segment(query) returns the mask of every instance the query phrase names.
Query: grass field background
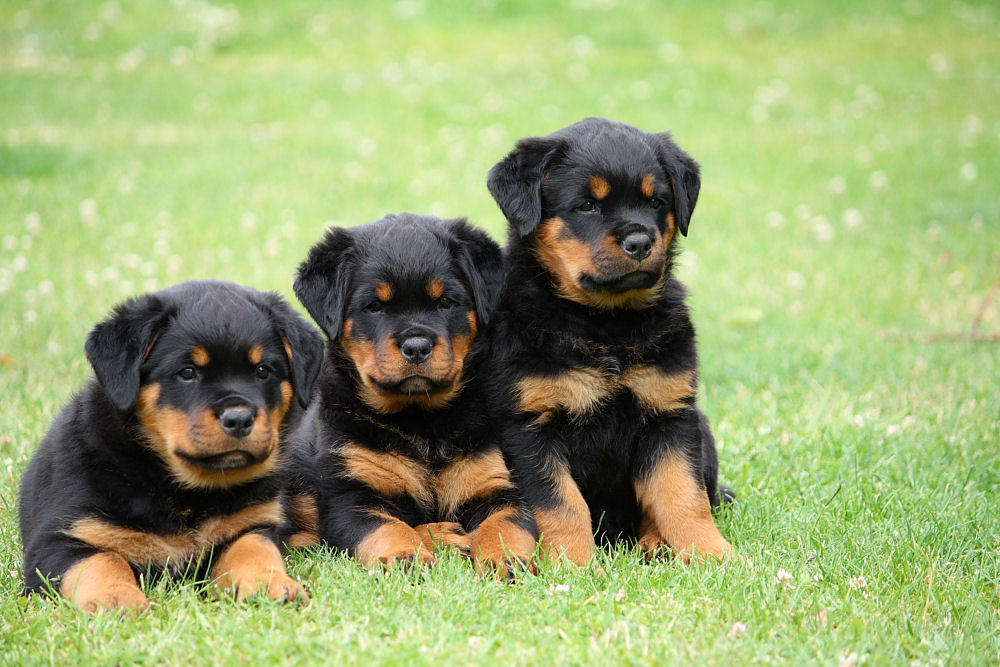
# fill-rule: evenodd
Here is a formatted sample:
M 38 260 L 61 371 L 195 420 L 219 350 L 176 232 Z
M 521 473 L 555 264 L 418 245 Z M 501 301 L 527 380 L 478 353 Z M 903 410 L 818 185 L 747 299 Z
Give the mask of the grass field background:
M 994 2 L 665 2 L 623 0 L 305 3 L 114 0 L 107 2 L 4 2 L 0 7 L 0 663 L 114 663 L 581 663 L 996 664 L 1000 659 L 1000 455 L 1000 344 L 940 334 L 1000 330 L 998 300 L 987 295 L 1000 273 L 1000 10 Z M 321 551 L 290 556 L 290 567 L 313 591 L 309 607 L 235 603 L 182 584 L 159 584 L 149 593 L 155 607 L 136 621 L 86 617 L 63 603 L 18 596 L 22 565 L 15 510 L 19 477 L 53 416 L 90 373 L 81 348 L 88 329 L 124 297 L 191 278 L 220 277 L 290 294 L 293 271 L 327 224 L 357 224 L 400 210 L 470 218 L 503 240 L 504 221 L 485 189 L 485 172 L 523 136 L 544 134 L 591 114 L 606 116 L 673 135 L 703 165 L 703 187 L 681 263 L 700 337 L 704 406 L 718 435 L 723 477 L 741 496 L 718 520 L 723 532 L 748 559 L 719 568 L 645 562 L 632 550 L 602 555 L 588 569 L 550 567 L 511 586 L 477 579 L 469 565 L 451 557 L 431 572 L 370 574 L 341 556 Z

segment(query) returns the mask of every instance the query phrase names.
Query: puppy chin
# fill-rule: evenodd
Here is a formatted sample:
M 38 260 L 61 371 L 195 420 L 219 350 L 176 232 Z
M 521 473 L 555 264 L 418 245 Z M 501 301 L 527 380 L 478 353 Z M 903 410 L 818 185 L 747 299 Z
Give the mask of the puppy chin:
M 606 275 L 596 276 L 585 274 L 580 277 L 579 282 L 581 288 L 588 292 L 597 293 L 621 294 L 635 290 L 646 290 L 654 287 L 661 278 L 662 272 L 644 271 L 633 271 L 622 275 L 610 276 Z
M 449 391 L 453 386 L 453 380 L 446 378 L 434 378 L 418 375 L 414 375 L 399 380 L 381 379 L 372 379 L 375 387 L 380 394 L 398 396 L 426 396 Z

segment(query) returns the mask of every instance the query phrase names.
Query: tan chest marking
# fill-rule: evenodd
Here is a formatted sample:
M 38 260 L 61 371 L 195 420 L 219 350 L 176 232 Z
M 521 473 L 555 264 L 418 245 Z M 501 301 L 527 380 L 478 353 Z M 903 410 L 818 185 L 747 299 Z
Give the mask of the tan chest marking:
M 513 487 L 509 470 L 500 452 L 494 450 L 482 455 L 463 458 L 452 463 L 437 474 L 436 485 L 439 515 L 443 517 L 452 517 L 461 505 L 474 498 L 487 497 L 499 491 Z
M 388 496 L 408 495 L 424 506 L 431 506 L 434 500 L 434 496 L 430 471 L 420 462 L 398 454 L 375 451 L 356 444 L 348 444 L 340 450 L 347 475 L 364 483 L 379 493 Z
M 283 519 L 282 507 L 277 499 L 248 507 L 233 514 L 214 517 L 183 533 L 163 535 L 154 534 L 119 526 L 95 517 L 79 519 L 64 533 L 100 550 L 121 555 L 130 562 L 141 567 L 150 564 L 163 567 L 169 563 L 182 565 L 192 558 L 199 558 L 216 545 L 230 541 L 253 527 L 279 524 Z
M 696 391 L 696 377 L 694 369 L 672 374 L 650 365 L 637 365 L 629 368 L 620 376 L 606 376 L 595 368 L 573 368 L 556 375 L 544 376 L 528 376 L 519 381 L 517 387 L 520 411 L 539 414 L 538 421 L 543 422 L 551 418 L 553 414 L 563 412 L 573 417 L 582 417 L 592 412 L 619 391 L 626 390 L 631 391 L 644 410 L 651 414 L 660 414 L 686 407 Z

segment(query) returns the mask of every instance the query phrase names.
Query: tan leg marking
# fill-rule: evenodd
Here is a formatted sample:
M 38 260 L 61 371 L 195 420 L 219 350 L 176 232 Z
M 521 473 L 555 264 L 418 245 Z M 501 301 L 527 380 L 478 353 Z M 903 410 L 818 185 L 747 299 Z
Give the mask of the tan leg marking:
M 535 516 L 541 537 L 543 551 L 551 561 L 563 556 L 576 564 L 583 565 L 590 560 L 596 547 L 593 534 L 590 510 L 579 489 L 568 470 L 564 468 L 556 475 L 556 492 L 561 504 L 551 509 L 535 510 Z
M 472 534 L 472 554 L 477 570 L 481 575 L 491 573 L 502 578 L 510 578 L 515 570 L 524 569 L 534 570 L 532 558 L 536 545 L 536 540 L 529 532 L 517 524 L 514 520 L 517 510 L 509 508 L 494 513 L 486 518 Z
M 86 558 L 75 564 L 63 575 L 60 585 L 60 593 L 74 604 L 89 613 L 96 613 L 103 610 L 118 610 L 123 613 L 138 613 L 148 608 L 148 600 L 138 585 L 132 570 L 127 561 L 121 555 L 102 552 Z
M 237 601 L 242 601 L 263 591 L 270 599 L 287 601 L 308 600 L 309 596 L 301 584 L 287 575 L 279 549 L 271 540 L 257 533 L 248 533 L 241 536 L 226 549 L 212 568 L 210 575 L 220 589 L 234 591 Z
M 382 524 L 360 542 L 356 551 L 356 557 L 366 567 L 371 568 L 381 564 L 385 565 L 400 562 L 408 563 L 418 561 L 424 564 L 432 564 L 437 560 L 430 551 L 424 547 L 424 543 L 420 535 L 411 527 L 399 519 L 383 513 L 376 513 L 376 515 L 386 519 L 387 523 Z
M 636 494 L 644 514 L 649 519 L 643 523 L 649 529 L 654 527 L 660 538 L 687 564 L 692 558 L 711 557 L 721 559 L 735 554 L 734 549 L 719 531 L 712 516 L 708 496 L 700 481 L 696 479 L 687 461 L 679 454 L 668 454 L 655 467 L 645 480 L 635 482 Z M 649 550 L 652 533 L 648 531 L 639 537 L 647 538 L 643 548 Z
M 423 548 L 430 552 L 440 552 L 450 547 L 456 548 L 465 555 L 471 554 L 472 542 L 472 536 L 465 532 L 461 525 L 456 522 L 436 522 L 417 525 L 413 530 L 420 536 Z

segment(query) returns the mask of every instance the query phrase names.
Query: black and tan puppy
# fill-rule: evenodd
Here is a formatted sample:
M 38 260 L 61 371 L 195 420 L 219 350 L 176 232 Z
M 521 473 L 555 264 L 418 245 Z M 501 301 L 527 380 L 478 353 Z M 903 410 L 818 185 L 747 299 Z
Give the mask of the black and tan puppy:
M 302 585 L 287 576 L 276 541 L 277 528 L 283 519 L 281 502 L 283 438 L 308 401 L 323 352 L 321 335 L 278 296 L 219 281 L 192 281 L 124 302 L 89 334 L 85 350 L 97 377 L 59 414 L 25 472 L 20 493 L 20 525 L 25 553 L 25 586 L 28 591 L 44 590 L 47 582 L 77 605 L 91 612 L 102 608 L 143 609 L 148 603 L 136 577 L 162 574 L 207 576 L 242 599 L 260 592 L 279 600 L 305 597 Z
M 699 166 L 665 134 L 651 134 L 621 123 L 591 117 L 545 137 L 522 139 L 508 156 L 491 170 L 487 185 L 509 221 L 509 272 L 494 334 L 491 372 L 499 381 L 498 401 L 505 410 L 504 448 L 516 480 L 534 510 L 544 545 L 580 564 L 589 560 L 598 541 L 637 541 L 649 554 L 668 548 L 688 561 L 693 555 L 723 557 L 733 550 L 715 526 L 711 509 L 720 503 L 715 445 L 705 417 L 694 405 L 698 378 L 694 329 L 685 304 L 685 289 L 671 276 L 677 231 L 686 236 L 700 187 Z
M 357 557 L 364 565 L 414 561 L 433 562 L 435 542 L 467 548 L 480 570 L 496 569 L 499 573 L 530 559 L 538 537 L 534 520 L 513 483 L 500 450 L 498 435 L 489 418 L 479 371 L 487 324 L 498 301 L 503 275 L 500 249 L 487 235 L 463 221 L 402 214 L 350 229 L 332 229 L 312 250 L 300 268 L 294 291 L 329 338 L 326 360 L 317 383 L 318 396 L 295 438 L 299 491 L 291 500 L 297 533 L 287 538 L 290 546 L 308 545 L 318 538 Z

